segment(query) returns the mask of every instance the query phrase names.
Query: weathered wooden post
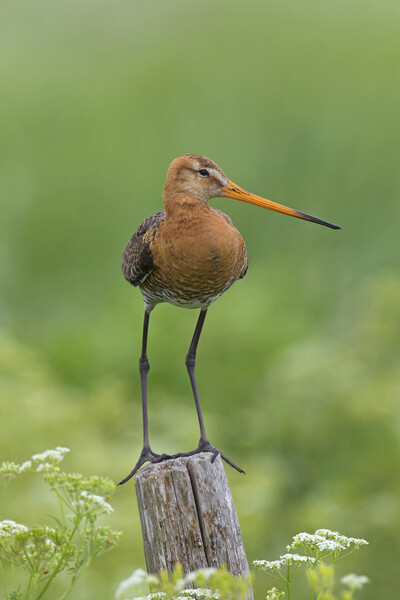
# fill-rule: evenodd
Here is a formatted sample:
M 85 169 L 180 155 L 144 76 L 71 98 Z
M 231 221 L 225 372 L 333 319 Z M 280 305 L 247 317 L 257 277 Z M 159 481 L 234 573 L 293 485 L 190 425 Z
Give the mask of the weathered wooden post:
M 149 464 L 136 474 L 135 484 L 141 523 L 145 555 L 148 573 L 156 573 L 164 569 L 171 571 L 176 563 L 180 562 L 185 573 L 204 567 L 218 567 L 224 564 L 233 575 L 247 575 L 249 571 L 238 520 L 220 455 L 212 464 L 210 452 L 197 455 L 170 460 L 157 464 Z M 252 600 L 253 596 L 251 590 L 246 598 Z

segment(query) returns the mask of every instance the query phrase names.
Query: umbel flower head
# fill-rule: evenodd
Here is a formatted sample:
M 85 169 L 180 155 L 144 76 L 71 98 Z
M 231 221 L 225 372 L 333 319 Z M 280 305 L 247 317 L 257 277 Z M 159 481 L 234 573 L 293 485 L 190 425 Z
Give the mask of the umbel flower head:
M 353 573 L 349 573 L 341 578 L 341 583 L 346 586 L 352 591 L 359 590 L 363 588 L 365 584 L 369 583 L 370 581 L 368 577 L 363 575 L 357 575 Z
M 32 455 L 32 461 L 36 463 L 56 465 L 60 463 L 64 458 L 66 454 L 70 452 L 70 449 L 65 447 L 59 447 L 59 446 L 54 449 L 47 450 L 39 454 Z
M 306 556 L 297 554 L 293 554 L 287 553 L 288 554 L 281 555 L 279 559 L 271 561 L 263 560 L 257 560 L 253 561 L 253 565 L 260 567 L 266 572 L 270 571 L 275 572 L 286 566 L 295 566 L 306 565 L 310 566 L 314 564 L 316 560 L 314 557 Z
M 19 464 L 4 461 L 0 467 L 0 483 L 7 485 L 13 478 L 28 471 L 41 476 L 58 499 L 56 505 L 60 512 L 58 517 L 54 516 L 55 527 L 44 525 L 35 525 L 27 526 L 11 520 L 0 521 L 0 567 L 1 579 L 7 591 L 7 598 L 32 598 L 30 592 L 34 586 L 38 594 L 34 598 L 40 598 L 45 594 L 55 578 L 63 571 L 67 572 L 72 579 L 62 597 L 65 598 L 77 580 L 81 570 L 89 564 L 91 560 L 115 547 L 122 534 L 106 526 L 96 524 L 99 516 L 113 512 L 108 499 L 116 487 L 110 479 L 95 476 L 84 476 L 78 473 L 68 473 L 61 471 L 59 465 L 70 450 L 62 446 L 33 455 L 31 459 Z M 5 582 L 2 561 L 11 564 L 12 582 Z M 23 572 L 22 583 L 17 580 L 15 566 Z
M 284 598 L 285 592 L 281 591 L 280 591 L 275 587 L 271 588 L 273 589 L 268 590 L 266 598 L 266 600 L 281 600 Z
M 332 553 L 337 555 L 344 550 L 357 549 L 362 545 L 366 545 L 369 543 L 364 539 L 344 536 L 338 532 L 327 529 L 319 529 L 313 534 L 302 532 L 294 536 L 292 544 L 287 546 L 287 550 L 292 550 L 300 546 L 307 550 L 317 554 L 322 553 Z

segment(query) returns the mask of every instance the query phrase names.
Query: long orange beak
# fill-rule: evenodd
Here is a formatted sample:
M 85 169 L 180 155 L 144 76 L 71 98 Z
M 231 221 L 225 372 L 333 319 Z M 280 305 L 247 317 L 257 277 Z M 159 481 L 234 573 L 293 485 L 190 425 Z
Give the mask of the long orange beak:
M 309 221 L 320 224 L 333 229 L 341 229 L 340 226 L 327 222 L 318 218 L 282 205 L 271 201 L 253 194 L 241 188 L 229 180 L 227 185 L 223 188 L 221 196 L 239 200 L 278 212 Z

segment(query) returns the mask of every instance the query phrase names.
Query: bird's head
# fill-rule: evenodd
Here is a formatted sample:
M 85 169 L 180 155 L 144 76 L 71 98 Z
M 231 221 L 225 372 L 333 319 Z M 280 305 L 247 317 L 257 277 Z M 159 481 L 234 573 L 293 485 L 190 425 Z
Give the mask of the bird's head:
M 187 154 L 179 157 L 172 161 L 168 170 L 164 191 L 164 200 L 171 200 L 180 196 L 184 196 L 207 202 L 212 198 L 219 197 L 228 197 L 249 203 L 278 212 L 320 224 L 333 229 L 340 229 L 339 226 L 269 200 L 251 193 L 238 186 L 227 178 L 225 174 L 216 163 L 204 156 Z
M 211 199 L 222 195 L 222 191 L 230 181 L 217 164 L 208 158 L 198 155 L 183 155 L 172 161 L 168 170 L 167 177 L 164 190 L 164 194 L 183 194 L 206 202 Z

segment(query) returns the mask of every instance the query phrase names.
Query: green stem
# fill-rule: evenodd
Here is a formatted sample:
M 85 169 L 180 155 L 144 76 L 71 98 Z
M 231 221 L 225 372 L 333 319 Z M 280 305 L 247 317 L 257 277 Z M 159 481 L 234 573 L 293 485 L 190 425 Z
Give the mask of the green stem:
M 345 554 L 344 554 L 341 556 L 338 555 L 336 558 L 336 560 L 342 559 L 348 556 L 354 552 L 355 548 L 353 548 L 350 550 Z
M 29 594 L 32 582 L 33 576 L 32 578 L 32 574 L 31 573 L 29 580 L 26 590 L 25 596 L 25 600 L 29 599 Z
M 288 564 L 287 566 L 287 576 L 286 583 L 288 600 L 291 600 L 290 585 L 290 568 Z
M 85 520 L 84 525 L 81 531 L 79 548 L 78 551 L 75 561 L 77 565 L 78 564 L 81 556 L 82 550 L 82 548 L 83 542 L 81 541 L 85 539 L 85 537 L 88 521 L 88 517 L 86 517 Z
M 31 573 L 32 573 L 35 571 L 34 566 L 31 561 L 28 554 L 25 549 L 23 549 L 24 559 L 29 566 Z
M 64 600 L 69 594 L 84 570 L 87 569 L 91 561 L 89 559 L 83 567 L 82 567 L 79 574 L 78 573 L 73 577 L 71 582 L 69 586 L 59 599 L 60 600 Z
M 286 581 L 287 592 L 288 600 L 291 600 L 290 586 L 290 582 L 288 581 Z
M 64 527 L 65 529 L 66 527 L 66 522 L 65 513 L 64 511 L 62 499 L 59 491 L 57 487 L 55 487 L 55 491 L 57 496 L 60 507 L 60 509 L 62 520 Z
M 67 589 L 62 595 L 59 600 L 64 600 L 69 594 L 74 586 L 76 582 L 77 578 L 74 576 L 72 579 L 70 584 Z
M 72 540 L 79 526 L 80 520 L 72 530 L 70 535 L 68 539 L 68 543 L 66 543 L 64 552 L 62 554 L 53 572 L 47 581 L 45 586 L 44 586 L 39 594 L 36 598 L 36 600 L 40 600 L 43 596 L 47 590 L 49 586 L 53 580 L 59 572 L 61 568 L 63 560 L 69 548 L 69 544 Z
M 286 582 L 286 580 L 284 576 L 279 572 L 280 573 L 275 574 L 269 571 L 263 571 L 267 573 L 268 573 L 269 576 L 281 582 Z
M 0 560 L 0 569 L 1 577 L 3 585 L 4 590 L 6 595 L 6 600 L 9 600 L 9 597 L 7 589 L 6 581 L 4 573 L 3 565 L 2 564 Z
M 14 559 L 13 561 L 12 553 L 11 555 L 11 568 L 13 584 L 15 592 L 17 591 L 17 582 L 16 577 Z

